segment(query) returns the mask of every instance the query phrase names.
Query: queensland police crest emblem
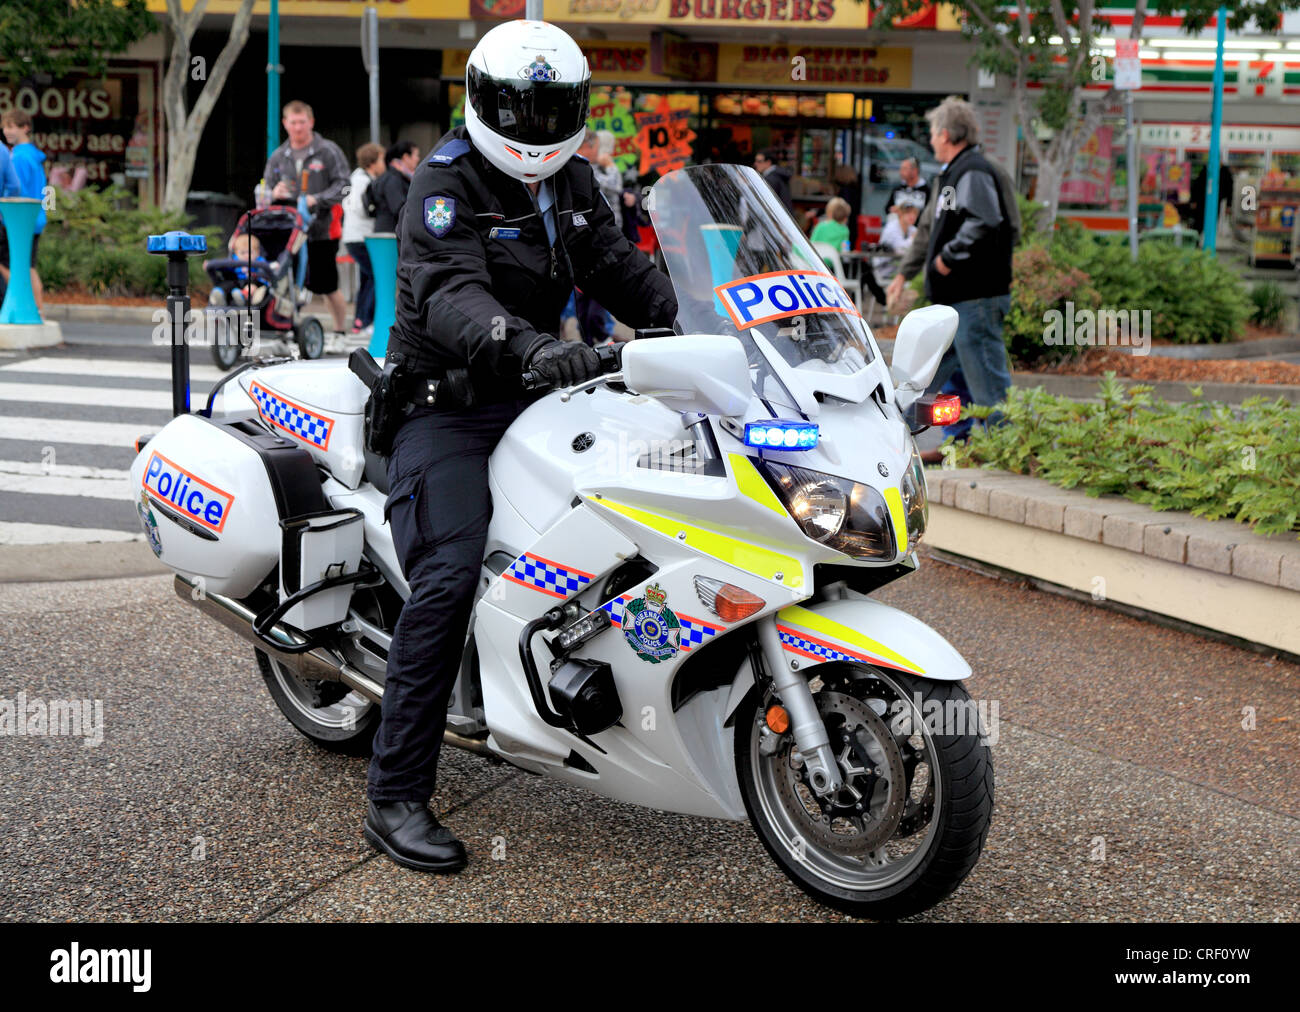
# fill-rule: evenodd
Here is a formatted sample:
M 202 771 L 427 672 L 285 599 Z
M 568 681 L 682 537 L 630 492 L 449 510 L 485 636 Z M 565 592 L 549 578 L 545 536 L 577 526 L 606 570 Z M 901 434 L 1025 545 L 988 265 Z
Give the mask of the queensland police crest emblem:
M 524 79 L 535 82 L 554 82 L 560 79 L 560 72 L 549 63 L 544 55 L 539 52 L 533 62 L 520 69 L 519 76 Z
M 157 522 L 146 493 L 141 491 L 137 508 L 141 523 L 148 540 L 151 549 L 155 555 L 160 557 L 162 549 L 160 537 L 157 526 Z
M 623 632 L 629 644 L 641 659 L 651 663 L 658 663 L 672 658 L 680 649 L 681 624 L 676 615 L 666 604 L 666 592 L 655 583 L 645 588 L 644 596 L 631 601 L 626 605 L 622 623 Z
M 424 211 L 424 223 L 426 230 L 439 239 L 454 226 L 455 219 L 455 202 L 453 198 L 441 195 L 433 195 L 425 198 L 423 207 Z

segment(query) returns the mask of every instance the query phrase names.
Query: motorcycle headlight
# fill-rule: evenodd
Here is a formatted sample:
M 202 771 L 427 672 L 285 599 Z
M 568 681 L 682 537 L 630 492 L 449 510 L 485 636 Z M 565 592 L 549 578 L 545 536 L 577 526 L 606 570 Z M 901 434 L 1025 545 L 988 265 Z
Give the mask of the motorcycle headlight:
M 924 466 L 918 449 L 913 440 L 910 464 L 899 483 L 906 520 L 906 527 L 908 535 L 908 552 L 914 549 L 921 538 L 928 524 L 928 502 Z
M 897 553 L 891 520 L 884 499 L 875 488 L 840 477 L 789 465 L 763 461 L 760 468 L 792 516 L 809 537 L 858 560 L 892 559 Z

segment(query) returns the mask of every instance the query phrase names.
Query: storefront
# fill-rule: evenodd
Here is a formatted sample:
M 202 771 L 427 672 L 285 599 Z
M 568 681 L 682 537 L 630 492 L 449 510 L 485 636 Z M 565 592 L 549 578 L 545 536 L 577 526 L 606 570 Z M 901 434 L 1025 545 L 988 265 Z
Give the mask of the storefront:
M 143 203 L 153 203 L 161 192 L 163 166 L 161 160 L 161 101 L 158 63 L 142 60 L 112 60 L 101 79 L 76 72 L 56 79 L 48 75 L 16 79 L 0 70 L 0 115 L 13 108 L 27 113 L 33 120 L 32 142 L 47 155 L 45 167 L 50 184 L 61 190 L 73 191 L 88 187 L 121 186 Z
M 914 153 L 927 160 L 930 152 L 912 139 L 925 112 L 943 97 L 943 92 L 917 94 L 913 89 L 913 49 L 909 46 L 812 46 L 700 41 L 685 42 L 655 31 L 648 40 L 579 40 L 594 73 L 589 126 L 615 134 L 615 154 L 631 186 L 649 186 L 659 174 L 689 163 L 718 162 L 751 163 L 758 151 L 770 151 L 775 161 L 791 172 L 791 188 L 798 210 L 818 214 L 832 196 L 846 196 L 859 211 L 879 215 L 901 158 Z M 442 53 L 448 128 L 463 123 L 465 48 Z
M 544 17 L 569 31 L 586 51 L 594 74 L 591 125 L 615 133 L 617 158 L 639 187 L 681 163 L 705 161 L 751 162 L 756 151 L 769 148 L 793 176 L 792 191 L 801 208 L 820 212 L 829 196 L 844 192 L 865 213 L 878 216 L 904 156 L 930 159 L 923 113 L 946 95 L 971 93 L 970 45 L 961 37 L 952 8 L 927 3 L 895 30 L 873 31 L 871 4 L 860 0 L 544 0 Z M 475 42 L 495 22 L 523 16 L 523 0 L 280 0 L 281 95 L 314 105 L 318 129 L 350 153 L 368 136 L 367 83 L 358 45 L 362 11 L 374 5 L 380 21 L 381 140 L 411 139 L 424 151 L 446 130 L 463 120 L 464 61 Z M 261 167 L 262 145 L 250 142 L 263 126 L 268 1 L 256 0 L 249 41 L 226 83 L 200 147 L 193 188 L 249 193 Z M 219 53 L 239 0 L 210 0 L 195 52 Z M 146 0 L 150 10 L 163 15 L 165 0 Z
M 1296 251 L 1296 212 L 1300 202 L 1300 125 L 1300 84 L 1300 61 L 1234 59 L 1230 50 L 1225 65 L 1221 157 L 1232 178 L 1232 192 L 1220 193 L 1228 208 L 1228 224 L 1254 264 L 1288 266 Z M 1142 87 L 1134 93 L 1138 138 L 1138 229 L 1182 228 L 1200 231 L 1203 220 L 1203 198 L 1211 132 L 1207 119 L 1212 100 L 1214 61 L 1173 58 L 1166 50 L 1142 60 Z M 1123 232 L 1128 229 L 1125 120 L 1121 102 L 1106 107 L 1099 130 L 1083 144 L 1061 190 L 1060 214 L 1097 231 Z M 1023 150 L 1019 170 L 1022 191 L 1033 197 L 1036 166 Z M 1098 101 L 1109 83 L 1089 89 L 1089 101 Z

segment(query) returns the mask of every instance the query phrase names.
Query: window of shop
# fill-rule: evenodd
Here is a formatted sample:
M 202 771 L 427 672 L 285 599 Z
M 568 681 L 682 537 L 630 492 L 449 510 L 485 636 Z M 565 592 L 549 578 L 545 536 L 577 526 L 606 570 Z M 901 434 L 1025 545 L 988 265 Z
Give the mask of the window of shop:
M 888 195 L 898 183 L 902 159 L 917 156 L 928 179 L 939 169 L 928 146 L 915 140 L 917 134 L 929 139 L 924 114 L 944 97 L 937 95 L 891 95 L 884 99 L 846 92 L 764 91 L 596 83 L 591 90 L 589 127 L 614 134 L 614 154 L 630 185 L 642 188 L 652 185 L 661 173 L 646 166 L 641 147 L 641 118 L 667 104 L 671 110 L 684 112 L 692 136 L 679 164 L 728 163 L 751 165 L 758 151 L 771 151 L 775 161 L 791 172 L 790 188 L 797 209 L 809 225 L 823 214 L 826 202 L 835 195 L 847 199 L 856 212 L 883 219 Z M 447 81 L 444 107 L 449 111 L 445 129 L 464 123 L 465 87 L 457 81 Z
M 45 167 L 50 184 L 63 191 L 114 185 L 124 188 L 142 204 L 153 203 L 159 191 L 161 175 L 161 129 L 156 65 L 131 61 L 113 61 L 102 79 L 75 73 L 56 78 L 14 80 L 0 71 L 0 112 L 16 107 L 33 117 L 33 143 L 47 155 Z
M 1221 175 L 1221 200 L 1227 203 L 1227 226 L 1254 266 L 1289 268 L 1300 249 L 1300 127 L 1267 125 L 1225 125 L 1220 139 L 1226 171 Z M 1162 199 L 1166 219 L 1175 216 L 1188 228 L 1202 228 L 1210 130 L 1204 123 L 1149 123 L 1141 127 L 1141 156 L 1145 173 L 1142 183 L 1144 201 L 1154 189 L 1156 199 Z

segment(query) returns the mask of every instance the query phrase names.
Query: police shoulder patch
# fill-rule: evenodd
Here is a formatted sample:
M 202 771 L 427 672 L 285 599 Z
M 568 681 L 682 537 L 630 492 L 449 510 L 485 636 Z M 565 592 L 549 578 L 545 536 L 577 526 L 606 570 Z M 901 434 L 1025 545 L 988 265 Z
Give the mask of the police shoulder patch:
M 462 138 L 453 138 L 432 153 L 426 163 L 432 166 L 450 164 L 463 155 L 470 151 L 470 144 Z
M 442 238 L 455 224 L 455 199 L 445 195 L 431 195 L 423 199 L 423 220 L 425 229 L 436 238 Z

